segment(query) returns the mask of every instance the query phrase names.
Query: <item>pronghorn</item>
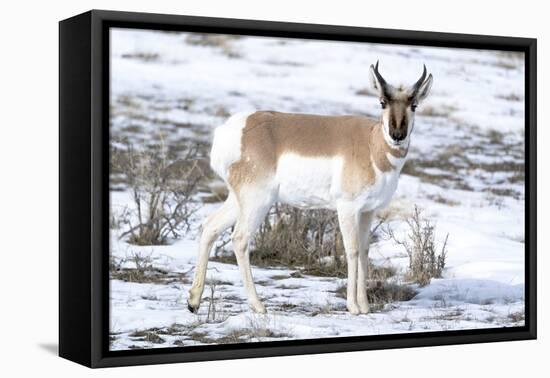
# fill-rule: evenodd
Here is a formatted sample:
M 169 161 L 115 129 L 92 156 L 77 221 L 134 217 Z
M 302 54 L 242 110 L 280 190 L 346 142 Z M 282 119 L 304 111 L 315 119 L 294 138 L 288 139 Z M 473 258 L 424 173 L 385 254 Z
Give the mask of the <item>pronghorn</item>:
M 351 314 L 369 313 L 366 286 L 368 253 L 371 222 L 376 211 L 386 206 L 395 192 L 399 175 L 407 155 L 416 107 L 429 93 L 433 79 L 431 74 L 427 77 L 426 66 L 418 82 L 410 87 L 395 87 L 387 83 L 379 72 L 378 63 L 370 66 L 370 81 L 378 96 L 382 110 L 380 120 L 375 120 L 360 116 L 328 116 L 261 111 L 235 114 L 214 132 L 210 163 L 213 169 L 227 184 L 230 193 L 223 205 L 207 218 L 201 234 L 197 266 L 192 286 L 189 292 L 188 309 L 193 312 L 198 310 L 203 291 L 209 254 L 214 242 L 223 231 L 234 225 L 232 243 L 250 306 L 254 312 L 266 313 L 265 307 L 258 297 L 253 281 L 249 260 L 249 240 L 261 223 L 273 204 L 277 202 L 308 209 L 320 208 L 336 210 L 346 253 L 348 275 L 347 284 L 347 309 Z

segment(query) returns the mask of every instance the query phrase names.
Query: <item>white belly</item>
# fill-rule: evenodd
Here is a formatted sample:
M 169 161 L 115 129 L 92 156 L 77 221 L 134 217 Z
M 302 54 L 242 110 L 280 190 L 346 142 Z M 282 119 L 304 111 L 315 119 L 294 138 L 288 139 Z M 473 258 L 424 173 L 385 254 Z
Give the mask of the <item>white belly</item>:
M 337 184 L 339 180 L 342 164 L 342 158 L 338 157 L 331 158 L 309 157 L 304 157 L 294 154 L 288 153 L 281 156 L 278 161 L 275 180 L 279 187 L 278 196 L 279 202 L 302 208 L 314 209 L 317 208 L 325 208 L 334 209 L 337 192 Z
M 324 158 L 318 157 L 304 157 L 294 154 L 286 153 L 279 158 L 275 180 L 278 186 L 278 201 L 283 203 L 302 208 L 311 209 L 321 208 L 326 209 L 335 209 L 339 200 L 351 200 L 359 211 L 371 211 L 385 207 L 390 201 L 397 187 L 400 168 L 386 172 L 382 172 L 375 167 L 376 177 L 374 184 L 366 187 L 352 199 L 350 199 L 348 194 L 343 192 L 341 187 L 343 161 L 341 157 Z

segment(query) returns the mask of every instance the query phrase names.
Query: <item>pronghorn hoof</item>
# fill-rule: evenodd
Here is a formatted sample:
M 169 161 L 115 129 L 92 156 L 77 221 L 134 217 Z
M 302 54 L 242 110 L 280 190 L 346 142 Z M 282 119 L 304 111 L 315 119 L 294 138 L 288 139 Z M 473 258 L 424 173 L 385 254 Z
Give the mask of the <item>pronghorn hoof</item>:
M 354 304 L 353 305 L 349 304 L 347 306 L 348 311 L 353 315 L 358 315 L 360 314 L 360 310 L 358 306 Z
M 192 313 L 194 313 L 198 312 L 198 310 L 199 306 L 193 306 L 188 302 L 187 301 L 187 306 L 188 310 Z
M 261 303 L 253 305 L 250 306 L 253 312 L 260 314 L 266 314 L 267 312 L 265 306 Z

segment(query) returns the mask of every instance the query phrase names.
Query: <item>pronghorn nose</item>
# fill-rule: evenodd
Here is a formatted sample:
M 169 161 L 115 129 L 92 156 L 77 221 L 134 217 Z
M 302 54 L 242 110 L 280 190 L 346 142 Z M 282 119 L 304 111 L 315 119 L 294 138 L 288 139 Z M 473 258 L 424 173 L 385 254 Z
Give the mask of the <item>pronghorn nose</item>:
M 406 133 L 403 128 L 399 129 L 394 129 L 390 131 L 390 135 L 393 140 L 397 141 L 401 141 L 406 138 Z

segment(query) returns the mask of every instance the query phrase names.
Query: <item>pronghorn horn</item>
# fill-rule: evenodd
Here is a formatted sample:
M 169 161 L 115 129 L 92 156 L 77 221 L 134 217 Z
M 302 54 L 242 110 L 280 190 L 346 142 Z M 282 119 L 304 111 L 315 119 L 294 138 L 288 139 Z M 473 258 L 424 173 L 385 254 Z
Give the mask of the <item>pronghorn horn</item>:
M 412 93 L 416 95 L 421 86 L 424 82 L 426 78 L 427 72 L 425 64 L 423 66 L 423 72 L 420 78 L 412 87 Z
M 384 95 L 387 95 L 388 91 L 388 85 L 384 78 L 381 75 L 378 70 L 379 62 L 380 61 L 377 61 L 375 66 L 374 67 L 374 72 L 378 81 L 379 82 L 381 87 L 380 89 Z

